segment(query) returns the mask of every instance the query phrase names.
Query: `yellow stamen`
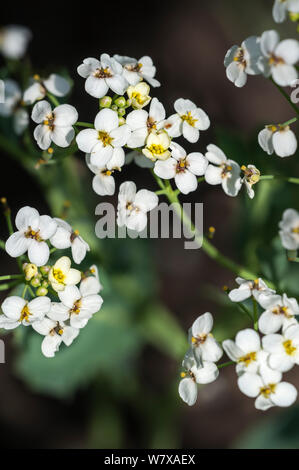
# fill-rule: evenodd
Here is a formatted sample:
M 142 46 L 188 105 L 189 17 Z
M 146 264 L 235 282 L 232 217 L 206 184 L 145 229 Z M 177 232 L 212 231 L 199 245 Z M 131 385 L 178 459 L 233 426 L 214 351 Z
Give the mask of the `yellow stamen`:
M 61 269 L 53 269 L 53 276 L 57 282 L 63 284 L 65 280 L 65 275 Z
M 283 342 L 283 345 L 285 349 L 285 352 L 289 355 L 294 355 L 295 351 L 296 353 L 297 348 L 293 346 L 292 347 L 292 342 L 291 340 L 287 340 Z
M 188 112 L 186 113 L 188 114 L 182 115 L 181 114 L 181 118 L 182 120 L 187 122 L 190 126 L 194 127 L 196 122 L 199 120 L 194 118 L 193 118 L 191 113 L 190 111 Z
M 99 131 L 98 134 L 98 139 L 101 140 L 104 146 L 105 147 L 109 145 L 112 145 L 113 138 L 106 132 L 104 131 Z
M 28 308 L 27 303 L 23 308 L 21 312 L 21 314 L 19 320 L 21 322 L 25 320 L 25 321 L 29 321 L 29 317 L 31 314 Z
M 277 384 L 268 384 L 270 385 L 260 388 L 260 393 L 266 398 L 267 398 L 273 393 L 275 393 L 276 385 Z
M 252 362 L 257 360 L 256 359 L 257 353 L 255 352 L 251 352 L 239 358 L 238 361 L 240 363 L 244 363 L 246 367 Z

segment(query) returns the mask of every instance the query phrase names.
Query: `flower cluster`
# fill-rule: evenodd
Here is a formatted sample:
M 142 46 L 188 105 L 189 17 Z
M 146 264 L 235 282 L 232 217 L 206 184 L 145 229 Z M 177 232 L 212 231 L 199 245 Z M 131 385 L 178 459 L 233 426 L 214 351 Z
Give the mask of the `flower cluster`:
M 61 219 L 54 219 L 47 215 L 40 215 L 36 209 L 26 206 L 18 211 L 15 221 L 17 231 L 11 234 L 5 245 L 6 252 L 11 256 L 18 259 L 20 263 L 22 274 L 12 276 L 24 284 L 23 296 L 11 295 L 5 299 L 1 307 L 3 313 L 0 317 L 0 328 L 11 330 L 21 325 L 30 326 L 40 334 L 44 336 L 41 349 L 43 354 L 47 357 L 53 357 L 58 350 L 61 343 L 69 346 L 78 335 L 81 328 L 85 327 L 91 317 L 100 310 L 103 301 L 99 293 L 102 287 L 100 283 L 97 269 L 94 265 L 85 273 L 71 267 L 71 259 L 64 255 L 54 262 L 50 260 L 51 253 L 59 249 L 71 248 L 73 260 L 78 264 L 82 262 L 89 250 L 89 246 L 69 224 Z M 28 293 L 30 298 L 26 298 Z

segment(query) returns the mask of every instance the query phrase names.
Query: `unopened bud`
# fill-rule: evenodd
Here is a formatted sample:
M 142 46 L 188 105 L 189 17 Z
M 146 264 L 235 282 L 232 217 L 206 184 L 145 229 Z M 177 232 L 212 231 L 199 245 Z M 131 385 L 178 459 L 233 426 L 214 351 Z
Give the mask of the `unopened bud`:
M 208 236 L 211 240 L 213 238 L 216 230 L 215 228 L 216 227 L 210 226 L 208 230 Z
M 119 96 L 121 97 L 116 98 L 114 102 L 114 103 L 117 107 L 122 108 L 126 106 L 126 100 L 123 96 Z
M 101 98 L 99 103 L 101 108 L 110 108 L 112 102 L 112 98 L 108 96 L 103 96 L 105 97 Z
M 118 108 L 118 114 L 119 116 L 123 116 L 127 113 L 126 112 L 124 108 L 120 108 L 119 110 Z
M 24 265 L 25 278 L 27 282 L 28 281 L 29 281 L 38 274 L 38 269 L 36 265 L 31 263 L 28 263 Z
M 49 270 L 50 272 L 51 267 L 47 265 L 40 267 L 40 271 L 43 276 L 48 276 Z
M 117 105 L 113 104 L 111 107 L 112 110 L 114 111 L 118 111 L 118 109 Z
M 49 284 L 45 279 L 44 282 L 43 280 L 41 286 L 47 288 L 48 288 Z
M 121 126 L 125 124 L 126 124 L 126 120 L 122 117 L 119 117 L 119 126 Z
M 30 283 L 32 287 L 34 287 L 35 288 L 40 286 L 41 285 L 40 280 L 37 276 L 33 278 Z
M 36 292 L 36 295 L 39 296 L 46 296 L 48 294 L 48 290 L 44 287 L 39 287 Z

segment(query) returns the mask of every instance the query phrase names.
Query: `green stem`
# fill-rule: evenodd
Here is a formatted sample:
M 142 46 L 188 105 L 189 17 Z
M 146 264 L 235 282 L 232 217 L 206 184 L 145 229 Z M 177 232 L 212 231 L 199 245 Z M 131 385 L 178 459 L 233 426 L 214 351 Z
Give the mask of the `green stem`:
M 299 178 L 293 177 L 287 177 L 279 175 L 261 175 L 260 177 L 260 181 L 267 180 L 278 179 L 294 184 L 299 184 Z
M 0 248 L 4 250 L 5 252 L 5 242 L 1 240 L 0 241 Z
M 29 292 L 31 296 L 31 297 L 35 298 L 35 294 L 30 286 L 27 284 L 27 287 Z
M 24 300 L 26 293 L 26 292 L 29 286 L 27 285 L 26 284 L 23 290 L 22 297 Z
M 283 88 L 276 84 L 272 77 L 270 79 L 272 82 L 276 87 L 289 103 L 294 110 L 299 116 L 299 108 L 293 103 L 288 95 Z
M 90 123 L 84 122 L 78 122 L 73 125 L 76 126 L 88 128 L 94 128 L 94 125 Z
M 59 102 L 53 94 L 48 91 L 47 94 L 47 96 L 52 103 L 55 107 L 57 107 L 61 104 Z
M 294 118 L 293 118 L 279 125 L 283 127 L 285 126 L 288 126 L 292 124 L 298 120 L 298 118 L 296 117 Z
M 253 312 L 254 328 L 257 332 L 258 330 L 258 316 L 257 303 L 254 297 L 252 297 L 253 308 Z
M 233 361 L 229 361 L 224 363 L 223 363 L 219 365 L 217 365 L 218 370 L 219 369 L 235 364 L 235 362 Z
M 237 305 L 239 309 L 249 317 L 252 322 L 253 316 L 252 318 L 252 313 L 250 311 L 246 306 L 241 303 L 237 303 L 236 305 Z
M 6 280 L 23 279 L 24 279 L 24 275 L 18 274 L 14 275 L 6 275 L 0 276 L 0 281 Z
M 150 170 L 159 187 L 163 190 L 165 191 L 166 189 L 165 185 L 161 179 L 154 173 L 153 169 Z
M 19 281 L 14 281 L 14 282 L 2 284 L 0 286 L 0 291 L 3 291 L 8 290 L 18 285 L 19 285 Z

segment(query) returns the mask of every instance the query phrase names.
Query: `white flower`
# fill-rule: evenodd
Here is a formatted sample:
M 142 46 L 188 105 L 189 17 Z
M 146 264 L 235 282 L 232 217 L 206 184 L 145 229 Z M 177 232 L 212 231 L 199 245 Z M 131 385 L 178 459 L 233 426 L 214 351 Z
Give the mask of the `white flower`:
M 52 94 L 58 97 L 62 97 L 68 94 L 70 90 L 70 85 L 68 81 L 60 75 L 56 74 L 52 74 L 46 79 L 41 79 L 37 74 L 32 78 L 30 86 L 25 90 L 23 95 L 23 99 L 26 104 L 32 104 L 36 101 L 43 99 L 46 95 L 48 90 Z
M 194 357 L 197 365 L 201 365 L 202 361 L 216 362 L 222 357 L 223 353 L 222 349 L 218 342 L 216 341 L 211 333 L 213 326 L 213 318 L 211 313 L 207 312 L 204 314 L 199 316 L 194 322 L 192 326 L 189 331 L 189 341 L 191 345 Z
M 279 156 L 283 158 L 292 155 L 296 152 L 297 148 L 297 141 L 296 137 L 294 133 L 289 126 L 273 125 L 269 125 L 259 132 L 258 137 L 258 141 L 263 150 L 270 155 L 274 152 Z
M 5 100 L 4 103 L 0 103 L 0 115 L 6 117 L 13 116 L 13 128 L 17 135 L 22 134 L 24 130 L 28 127 L 29 123 L 29 117 L 28 113 L 26 109 L 24 109 L 21 97 L 21 90 L 18 84 L 14 80 L 8 79 L 4 81 Z
M 247 168 L 244 164 L 241 168 L 244 174 L 244 176 L 241 181 L 243 185 L 245 185 L 247 193 L 250 199 L 254 198 L 255 192 L 252 186 L 258 182 L 260 178 L 260 171 L 253 165 L 248 165 Z
M 5 299 L 1 307 L 4 315 L 0 315 L 0 328 L 8 329 L 13 329 L 17 327 L 21 324 L 27 326 L 33 323 L 42 319 L 46 315 L 47 315 L 50 309 L 51 303 L 50 299 L 47 297 L 38 297 L 34 299 L 29 302 L 22 298 L 17 296 L 10 296 Z
M 98 312 L 102 305 L 103 301 L 102 297 L 97 294 L 89 294 L 88 284 L 84 283 L 80 285 L 80 289 L 75 286 L 66 286 L 65 290 L 58 293 L 61 303 L 56 302 L 52 302 L 51 308 L 48 317 L 53 320 L 61 322 L 68 320 L 70 320 L 70 326 L 80 329 L 85 327 L 92 315 Z M 86 294 L 85 290 L 86 286 L 88 290 Z
M 262 342 L 264 350 L 270 353 L 268 361 L 270 368 L 283 372 L 289 371 L 295 364 L 299 364 L 299 324 L 291 324 L 280 334 L 270 334 L 263 337 Z
M 39 147 L 43 150 L 48 149 L 52 141 L 58 146 L 65 148 L 70 145 L 75 135 L 75 132 L 72 126 L 75 124 L 78 119 L 78 114 L 76 109 L 72 106 L 68 104 L 60 105 L 53 110 L 47 101 L 41 101 L 36 103 L 32 111 L 32 120 L 38 124 L 34 131 L 34 137 Z
M 3 55 L 7 58 L 16 60 L 21 58 L 25 54 L 28 44 L 31 39 L 32 35 L 30 30 L 24 26 L 14 25 L 9 25 L 0 29 L 0 49 Z
M 67 346 L 70 346 L 79 333 L 79 329 L 74 328 L 70 326 L 66 326 L 63 322 L 54 321 L 48 318 L 44 318 L 42 321 L 36 322 L 32 325 L 33 329 L 45 337 L 42 342 L 41 349 L 45 357 L 54 357 L 60 346 L 62 342 Z
M 253 296 L 258 301 L 261 294 L 272 294 L 276 292 L 272 289 L 268 288 L 265 282 L 260 278 L 253 281 L 251 280 L 246 280 L 238 276 L 235 280 L 239 287 L 230 291 L 228 295 L 231 301 L 236 302 L 241 302 Z
M 261 73 L 257 64 L 259 58 L 261 54 L 259 42 L 259 38 L 255 36 L 251 36 L 242 42 L 241 47 L 235 45 L 230 48 L 225 55 L 224 64 L 226 68 L 226 74 L 228 79 L 238 87 L 243 87 L 247 81 L 247 75 L 256 75 Z
M 175 101 L 174 106 L 176 113 L 164 121 L 164 128 L 171 137 L 178 137 L 183 135 L 185 139 L 192 143 L 198 142 L 199 137 L 199 131 L 208 129 L 210 125 L 210 121 L 208 116 L 202 109 L 197 107 L 193 102 L 187 99 L 180 98 Z
M 259 330 L 264 334 L 275 333 L 282 328 L 284 329 L 292 323 L 294 322 L 294 316 L 299 314 L 299 307 L 296 298 L 288 298 L 286 294 L 281 295 L 274 294 L 272 295 L 260 295 L 258 301 L 258 302 L 265 310 L 261 315 L 258 322 Z
M 63 220 L 58 218 L 53 218 L 57 223 L 57 229 L 54 235 L 50 239 L 51 244 L 56 248 L 61 249 L 66 249 L 71 247 L 72 252 L 72 256 L 75 263 L 80 264 L 86 256 L 87 251 L 90 251 L 89 245 L 84 241 L 77 230 L 73 231 L 72 227 L 68 223 Z
M 278 375 L 276 371 L 272 371 L 268 368 L 267 372 L 260 375 L 249 373 L 244 374 L 238 378 L 238 384 L 240 391 L 249 397 L 256 398 L 255 403 L 255 408 L 264 411 L 274 406 L 283 407 L 291 406 L 296 400 L 297 396 L 297 390 L 293 385 L 286 382 L 281 382 L 281 376 Z
M 261 345 L 260 338 L 258 334 L 255 330 L 251 329 L 245 329 L 238 332 L 235 338 L 235 341 L 229 340 L 223 341 L 222 345 L 228 357 L 233 361 L 237 363 L 236 370 L 238 374 L 245 372 L 250 372 L 255 373 L 258 371 L 260 364 L 265 358 L 264 353 L 261 349 Z
M 279 223 L 279 233 L 283 247 L 288 250 L 297 250 L 299 247 L 299 214 L 296 210 L 292 209 L 286 209 L 283 214 L 282 219 Z
M 113 174 L 116 171 L 120 171 L 125 162 L 125 156 L 124 152 L 122 148 L 116 148 L 113 152 L 112 158 L 108 162 L 105 166 L 92 165 L 90 161 L 91 159 L 89 154 L 86 155 L 86 163 L 89 168 L 95 175 L 92 182 L 92 186 L 95 193 L 101 196 L 109 195 L 113 195 L 115 192 L 115 180 Z
M 128 82 L 123 75 L 123 66 L 107 54 L 101 54 L 100 61 L 94 58 L 86 58 L 83 62 L 76 70 L 81 77 L 86 78 L 85 89 L 87 93 L 96 98 L 101 98 L 107 94 L 109 87 L 115 94 L 123 95 L 128 86 Z
M 5 248 L 8 254 L 13 257 L 18 257 L 24 254 L 28 251 L 28 257 L 31 263 L 41 266 L 45 265 L 49 258 L 49 248 L 46 241 L 53 236 L 57 228 L 56 222 L 50 217 L 46 215 L 40 216 L 37 210 L 30 207 L 26 206 L 18 211 L 15 221 L 18 231 L 12 234 L 6 242 Z
M 240 176 L 240 167 L 235 161 L 228 159 L 222 150 L 214 144 L 207 145 L 207 151 L 205 155 L 208 161 L 213 164 L 209 164 L 205 173 L 205 179 L 208 184 L 215 185 L 221 184 L 224 191 L 227 195 L 232 196 L 236 196 L 240 189 L 242 184 Z
M 129 86 L 127 90 L 127 93 L 129 98 L 131 102 L 131 106 L 135 109 L 140 109 L 144 107 L 150 102 L 151 98 L 149 95 L 150 91 L 150 89 L 149 85 L 144 82 L 141 82 L 134 86 Z
M 177 187 L 184 195 L 196 190 L 198 185 L 197 176 L 205 175 L 204 174 L 208 165 L 207 159 L 199 152 L 193 152 L 187 155 L 185 150 L 179 145 L 173 142 L 171 145 L 172 155 L 170 158 L 165 161 L 157 161 L 155 164 L 154 171 L 156 175 L 163 179 L 170 179 L 174 178 Z
M 98 269 L 96 265 L 92 265 L 89 269 L 87 273 L 84 273 L 80 286 L 80 290 L 84 289 L 85 296 L 86 295 L 98 294 L 103 288 L 100 281 L 99 276 Z
M 273 6 L 273 11 L 272 9 L 273 17 L 275 22 L 279 23 L 283 22 L 286 18 L 287 11 L 294 14 L 299 13 L 299 0 L 275 0 Z
M 49 281 L 55 291 L 59 292 L 64 290 L 66 286 L 75 285 L 79 283 L 81 279 L 81 272 L 71 267 L 71 261 L 68 257 L 64 256 L 59 259 L 56 262 L 49 272 Z
M 132 132 L 127 142 L 127 146 L 134 149 L 140 147 L 144 146 L 147 138 L 150 133 L 160 129 L 162 127 L 163 121 L 165 118 L 165 110 L 163 105 L 157 98 L 153 98 L 148 112 L 144 110 L 134 110 L 127 115 L 126 119 L 126 123 L 130 128 Z
M 110 109 L 102 109 L 96 116 L 94 124 L 95 129 L 85 129 L 79 132 L 76 139 L 79 149 L 87 153 L 91 154 L 90 161 L 91 164 L 98 167 L 104 167 L 113 156 L 116 149 L 119 153 L 119 148 L 125 145 L 131 133 L 130 128 L 125 124 L 119 127 L 119 121 L 117 112 Z
M 274 29 L 263 33 L 261 37 L 260 44 L 263 57 L 260 58 L 259 63 L 260 71 L 268 78 L 271 74 L 273 79 L 279 86 L 291 86 L 298 76 L 295 66 L 299 59 L 299 41 L 292 39 L 287 39 L 279 42 L 279 35 Z
M 138 61 L 136 59 L 125 56 L 115 55 L 112 57 L 123 66 L 123 75 L 127 81 L 131 85 L 135 85 L 143 79 L 148 82 L 151 86 L 156 87 L 160 87 L 160 82 L 154 78 L 156 72 L 156 68 L 153 64 L 152 60 L 149 56 L 145 56 L 141 57 Z
M 167 160 L 171 155 L 170 151 L 168 150 L 170 146 L 171 142 L 170 138 L 167 132 L 163 130 L 159 131 L 150 133 L 146 141 L 146 147 L 141 151 L 145 156 L 152 161 L 161 160 Z
M 181 373 L 182 379 L 179 384 L 179 394 L 183 401 L 190 406 L 194 405 L 197 399 L 198 389 L 197 384 L 205 384 L 210 383 L 216 380 L 219 374 L 219 371 L 217 367 L 213 362 L 203 361 L 202 367 L 198 367 L 193 356 L 192 351 L 188 351 L 184 359 L 182 364 L 185 371 Z
M 136 186 L 134 182 L 129 181 L 122 183 L 119 189 L 117 213 L 117 223 L 119 227 L 126 226 L 132 230 L 139 232 L 143 231 L 147 224 L 147 212 L 155 208 L 159 204 L 158 196 L 153 192 L 143 189 L 136 192 Z

